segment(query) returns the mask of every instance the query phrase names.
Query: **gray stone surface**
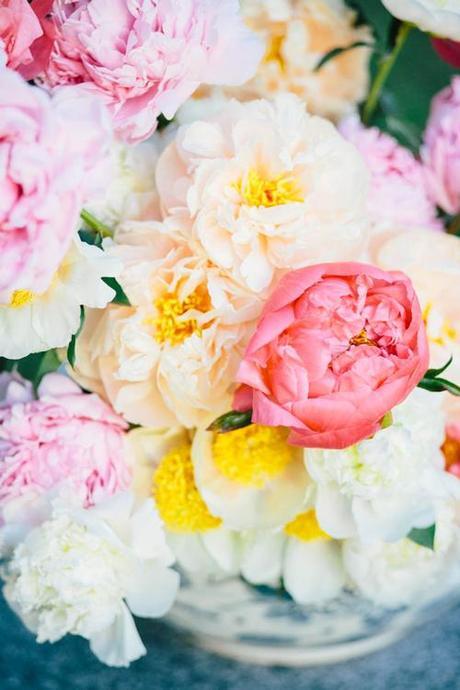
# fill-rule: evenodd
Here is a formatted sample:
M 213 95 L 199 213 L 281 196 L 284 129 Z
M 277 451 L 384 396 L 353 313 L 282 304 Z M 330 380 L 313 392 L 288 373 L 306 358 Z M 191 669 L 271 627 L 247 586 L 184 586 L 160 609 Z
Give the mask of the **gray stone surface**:
M 140 625 L 149 650 L 147 657 L 132 665 L 129 670 L 108 669 L 101 665 L 90 653 L 84 640 L 70 637 L 53 645 L 38 645 L 2 601 L 0 605 L 0 690 L 159 690 L 460 690 L 460 606 L 437 622 L 427 625 L 396 645 L 366 658 L 339 665 L 306 669 L 272 669 L 248 666 L 221 659 L 193 647 L 163 624 Z

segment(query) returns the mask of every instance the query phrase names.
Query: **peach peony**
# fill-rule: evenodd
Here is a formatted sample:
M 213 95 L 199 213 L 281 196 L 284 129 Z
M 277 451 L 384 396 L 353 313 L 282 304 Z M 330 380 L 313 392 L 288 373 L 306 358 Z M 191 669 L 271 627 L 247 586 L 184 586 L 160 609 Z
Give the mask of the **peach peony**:
M 264 40 L 266 51 L 255 76 L 241 87 L 225 90 L 240 100 L 272 96 L 280 92 L 293 92 L 306 103 L 309 112 L 336 120 L 353 111 L 356 105 L 365 98 L 368 89 L 370 49 L 366 47 L 358 47 L 333 58 L 318 71 L 314 71 L 321 59 L 331 50 L 338 47 L 347 47 L 357 42 L 372 43 L 372 35 L 368 26 L 356 26 L 356 13 L 342 0 L 266 0 L 242 0 L 242 11 L 246 24 Z
M 111 253 L 123 260 L 124 270 L 118 279 L 130 300 L 131 307 L 112 306 L 102 313 L 90 312 L 77 344 L 76 377 L 83 385 L 104 395 L 110 400 L 115 409 L 131 422 L 157 428 L 182 424 L 188 427 L 206 423 L 229 406 L 234 388 L 234 378 L 254 322 L 261 310 L 261 303 L 216 267 L 210 266 L 206 257 L 194 254 L 188 245 L 182 241 L 178 218 L 173 221 L 133 223 L 117 233 L 117 244 Z
M 139 0 L 53 0 L 49 3 L 35 0 L 40 5 L 42 21 L 52 24 L 54 31 L 36 58 L 41 64 L 46 53 L 46 65 L 40 77 L 48 87 L 72 85 L 84 92 L 97 93 L 111 109 L 116 129 L 121 138 L 132 143 L 146 138 L 155 130 L 157 117 L 162 113 L 171 120 L 177 109 L 195 90 L 201 82 L 213 84 L 240 84 L 253 75 L 263 50 L 258 38 L 245 27 L 239 15 L 239 4 L 237 0 Z
M 157 170 L 157 186 L 164 211 L 173 214 L 180 212 L 190 215 L 193 221 L 191 236 L 199 242 L 212 262 L 231 273 L 232 277 L 254 292 L 261 293 L 273 284 L 280 272 L 322 261 L 351 259 L 357 257 L 362 249 L 367 231 L 365 208 L 367 185 L 367 171 L 356 149 L 342 138 L 330 122 L 306 113 L 304 104 L 296 96 L 284 95 L 271 102 L 262 100 L 244 104 L 234 101 L 227 102 L 216 114 L 180 127 L 175 138 L 160 157 Z
M 244 385 L 237 391 L 234 404 L 237 410 L 253 409 L 252 420 L 256 423 L 271 426 L 285 426 L 291 429 L 289 441 L 296 445 L 315 448 L 344 448 L 363 440 L 379 430 L 384 415 L 408 396 L 428 368 L 428 347 L 419 304 L 409 279 L 402 273 L 384 271 L 369 265 L 354 263 L 317 265 L 289 273 L 280 282 L 266 305 L 238 372 L 237 380 Z

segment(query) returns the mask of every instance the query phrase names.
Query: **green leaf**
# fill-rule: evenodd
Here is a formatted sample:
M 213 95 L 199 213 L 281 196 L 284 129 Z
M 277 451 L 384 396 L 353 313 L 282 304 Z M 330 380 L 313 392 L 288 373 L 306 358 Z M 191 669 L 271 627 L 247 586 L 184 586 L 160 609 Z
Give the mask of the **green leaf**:
M 427 548 L 434 551 L 434 545 L 436 529 L 436 525 L 434 524 L 426 528 L 420 529 L 412 529 L 410 533 L 407 536 L 407 538 L 420 546 Z
M 460 386 L 454 383 L 442 378 L 432 378 L 430 379 L 424 378 L 416 385 L 425 390 L 432 392 L 448 392 L 455 396 L 460 396 Z
M 132 306 L 126 294 L 121 286 L 115 278 L 111 277 L 105 277 L 101 279 L 110 287 L 114 290 L 116 294 L 111 303 L 127 306 Z
M 80 306 L 80 323 L 77 331 L 73 334 L 67 349 L 67 360 L 73 369 L 75 363 L 76 349 L 76 342 L 79 335 L 83 327 L 85 319 L 85 310 L 83 306 Z
M 35 389 L 38 387 L 43 376 L 58 369 L 61 363 L 59 358 L 55 349 L 37 353 L 33 353 L 25 357 L 18 360 L 10 360 L 2 357 L 0 364 L 0 371 L 5 371 L 12 372 L 16 371 L 24 378 L 32 382 Z
M 441 374 L 449 367 L 453 360 L 453 356 L 451 355 L 448 361 L 441 367 L 437 369 L 436 368 L 428 369 L 425 374 L 423 378 L 425 379 L 429 379 L 434 378 L 440 375 Z
M 84 229 L 79 229 L 79 236 L 82 242 L 99 247 L 100 248 L 102 244 L 103 239 L 101 235 L 93 231 Z
M 252 410 L 245 412 L 241 412 L 231 411 L 219 417 L 208 427 L 207 431 L 213 431 L 217 433 L 226 433 L 248 426 L 252 423 Z
M 360 47 L 368 47 L 374 50 L 374 45 L 363 41 L 358 41 L 348 46 L 335 48 L 327 52 L 319 61 L 313 70 L 314 72 L 318 71 L 326 64 L 331 60 L 340 55 L 353 49 Z

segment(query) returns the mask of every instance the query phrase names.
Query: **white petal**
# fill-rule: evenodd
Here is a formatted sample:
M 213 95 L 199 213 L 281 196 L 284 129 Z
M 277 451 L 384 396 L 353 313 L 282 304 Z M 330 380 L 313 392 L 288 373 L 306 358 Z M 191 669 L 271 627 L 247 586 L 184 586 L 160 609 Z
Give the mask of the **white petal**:
M 301 604 L 317 604 L 333 598 L 339 594 L 345 582 L 345 576 L 339 546 L 334 542 L 321 539 L 306 542 L 290 538 L 286 550 L 283 572 L 283 579 L 285 588 L 295 601 Z
M 356 529 L 351 510 L 351 501 L 332 486 L 320 485 L 317 488 L 316 506 L 316 515 L 321 528 L 329 535 L 337 539 L 352 537 L 356 534 Z
M 282 532 L 273 532 L 255 532 L 247 536 L 244 542 L 241 566 L 241 573 L 245 579 L 254 584 L 261 584 L 276 585 L 280 580 L 282 573 L 282 562 L 286 537 Z
M 93 653 L 104 663 L 110 666 L 121 667 L 125 667 L 129 666 L 130 662 L 136 660 L 147 653 L 137 630 L 133 619 L 127 607 L 123 604 L 120 612 L 110 627 L 105 630 L 94 635 L 90 640 L 90 647 Z
M 127 604 L 134 615 L 147 618 L 155 618 L 165 615 L 174 602 L 179 586 L 179 577 L 178 573 L 157 563 L 142 563 L 129 574 L 129 590 L 126 597 Z
M 202 541 L 204 546 L 210 555 L 224 572 L 228 574 L 237 574 L 239 567 L 239 546 L 237 534 L 222 527 L 221 528 L 213 529 L 207 531 L 202 534 Z

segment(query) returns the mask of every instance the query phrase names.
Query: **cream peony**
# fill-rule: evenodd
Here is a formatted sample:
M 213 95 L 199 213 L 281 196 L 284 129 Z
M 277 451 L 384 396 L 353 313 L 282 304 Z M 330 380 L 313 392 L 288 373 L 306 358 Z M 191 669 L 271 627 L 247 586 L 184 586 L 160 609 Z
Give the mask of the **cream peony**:
M 442 398 L 416 388 L 403 404 L 393 410 L 393 425 L 380 431 L 372 438 L 344 450 L 306 450 L 305 455 L 307 469 L 316 485 L 315 506 L 318 520 L 322 529 L 332 536 L 339 539 L 357 536 L 364 542 L 378 540 L 395 541 L 404 537 L 413 527 L 427 527 L 434 522 L 437 502 L 453 495 L 460 497 L 460 481 L 444 471 L 444 459 L 440 448 L 443 442 L 446 417 L 442 410 Z
M 407 539 L 390 544 L 378 541 L 372 544 L 365 544 L 357 540 L 345 541 L 343 548 L 343 557 L 346 570 L 353 583 L 361 593 L 379 605 L 397 608 L 401 606 L 419 604 L 446 594 L 449 589 L 457 586 L 460 573 L 459 562 L 459 544 L 460 530 L 458 507 L 449 502 L 439 507 L 437 517 L 434 550 L 420 546 Z
M 460 41 L 460 4 L 458 0 L 381 0 L 385 6 L 393 15 L 402 20 L 415 24 L 422 30 L 444 38 L 448 38 L 456 41 Z
M 16 290 L 12 293 L 8 304 L 0 304 L 0 356 L 15 359 L 21 358 L 29 354 L 67 345 L 72 335 L 79 329 L 81 305 L 102 310 L 115 296 L 115 292 L 102 281 L 102 277 L 116 277 L 120 268 L 119 262 L 100 249 L 82 242 L 76 236 L 72 245 L 55 274 L 50 285 L 44 292 L 39 294 L 25 289 Z
M 372 33 L 368 26 L 356 26 L 356 13 L 342 0 L 242 0 L 242 10 L 245 21 L 265 42 L 266 50 L 255 76 L 241 87 L 225 90 L 239 99 L 269 97 L 279 92 L 292 92 L 305 101 L 309 112 L 336 120 L 353 111 L 356 105 L 365 98 L 368 89 L 370 49 L 366 47 L 358 47 L 333 58 L 318 71 L 314 71 L 322 58 L 332 49 L 350 46 L 357 42 L 372 44 Z
M 452 354 L 453 362 L 445 375 L 455 382 L 460 383 L 460 315 L 458 298 L 460 281 L 460 242 L 456 237 L 443 233 L 434 233 L 430 230 L 423 229 L 404 231 L 394 230 L 373 235 L 370 245 L 370 261 L 385 269 L 402 270 L 407 274 L 413 283 L 422 307 L 430 346 L 431 366 L 439 367 L 445 364 Z
M 217 434 L 198 429 L 194 437 L 191 452 L 196 484 L 201 495 L 213 515 L 218 516 L 226 527 L 237 530 L 259 529 L 280 527 L 301 511 L 311 487 L 303 462 L 303 451 L 287 444 L 288 431 L 284 429 L 252 425 L 226 434 Z
M 91 649 L 101 661 L 113 666 L 127 666 L 146 652 L 135 626 L 131 614 L 143 617 L 158 617 L 164 615 L 173 603 L 178 587 L 178 575 L 169 568 L 174 559 L 167 545 L 161 522 L 151 501 L 137 503 L 131 493 L 121 493 L 94 508 L 67 510 L 57 504 L 52 518 L 31 532 L 17 548 L 6 570 L 5 596 L 12 607 L 37 636 L 37 642 L 55 641 L 67 634 L 79 635 L 89 640 Z
M 181 237 L 189 231 L 177 216 L 162 223 L 151 222 L 126 224 L 117 234 L 117 244 L 110 253 L 124 263 L 119 280 L 131 303 L 131 307 L 113 306 L 99 314 L 90 313 L 77 345 L 76 378 L 86 387 L 107 397 L 117 412 L 121 413 L 130 422 L 158 428 L 180 424 L 189 427 L 206 424 L 230 407 L 236 372 L 255 319 L 260 313 L 262 304 L 221 270 L 211 265 L 203 255 L 196 254 Z
M 343 139 L 329 122 L 307 114 L 301 100 L 291 95 L 281 95 L 273 102 L 259 101 L 243 104 L 231 100 L 218 113 L 179 128 L 176 138 L 163 152 L 157 168 L 157 183 L 163 210 L 168 213 L 188 213 L 193 221 L 190 235 L 200 243 L 210 259 L 254 292 L 262 292 L 274 283 L 281 271 L 324 261 L 357 259 L 366 237 L 366 209 L 367 171 L 356 149 Z
M 304 605 L 319 605 L 337 596 L 345 584 L 345 576 L 339 544 L 331 539 L 318 525 L 314 511 L 309 509 L 299 514 L 280 531 L 257 531 L 245 533 L 242 537 L 241 558 L 241 574 L 248 582 L 258 585 L 263 584 L 273 586 L 279 586 L 282 580 L 285 589 L 297 603 Z

